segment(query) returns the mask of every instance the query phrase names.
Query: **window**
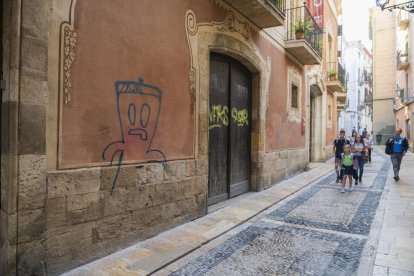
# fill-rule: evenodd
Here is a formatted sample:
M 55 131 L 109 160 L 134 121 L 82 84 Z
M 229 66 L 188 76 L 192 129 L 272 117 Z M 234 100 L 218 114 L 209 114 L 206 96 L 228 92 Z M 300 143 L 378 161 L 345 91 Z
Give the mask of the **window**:
M 298 88 L 296 84 L 294 83 L 292 83 L 291 86 L 291 106 L 292 108 L 296 108 L 296 110 L 299 106 L 298 101 Z
M 297 123 L 301 123 L 301 110 L 302 102 L 301 104 L 302 96 L 301 92 L 302 86 L 302 76 L 296 68 L 292 66 L 288 68 L 288 80 L 287 85 L 288 95 L 286 104 L 287 108 L 288 116 L 288 121 L 292 121 Z

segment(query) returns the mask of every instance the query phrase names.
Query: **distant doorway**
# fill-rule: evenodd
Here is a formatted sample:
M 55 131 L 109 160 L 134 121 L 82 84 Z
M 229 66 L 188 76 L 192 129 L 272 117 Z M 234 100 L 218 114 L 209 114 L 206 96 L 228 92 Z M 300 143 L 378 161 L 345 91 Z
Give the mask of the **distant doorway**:
M 309 134 L 309 161 L 320 161 L 324 159 L 323 146 L 324 148 L 323 137 L 324 133 L 322 127 L 322 122 L 323 118 L 321 110 L 322 110 L 322 92 L 317 85 L 311 85 L 310 90 L 310 98 L 309 107 L 310 111 L 309 124 L 310 129 Z
M 315 99 L 312 95 L 310 98 L 310 107 L 309 126 L 309 162 L 314 161 L 312 160 L 313 152 L 313 146 L 315 137 L 314 120 L 314 105 Z
M 237 61 L 227 56 L 212 53 L 210 63 L 210 81 L 209 104 L 209 165 L 208 204 L 213 204 L 241 194 L 249 191 L 250 183 L 250 157 L 251 115 L 251 83 L 252 77 L 250 71 Z

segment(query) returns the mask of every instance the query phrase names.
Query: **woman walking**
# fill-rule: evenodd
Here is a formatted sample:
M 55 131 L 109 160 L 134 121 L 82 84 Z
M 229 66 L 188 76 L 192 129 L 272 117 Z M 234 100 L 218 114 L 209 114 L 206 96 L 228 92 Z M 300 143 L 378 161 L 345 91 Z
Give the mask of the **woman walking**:
M 357 132 L 354 130 L 353 130 L 351 135 L 350 140 L 351 145 L 353 145 L 355 142 L 355 137 L 357 136 Z
M 363 156 L 365 149 L 365 147 L 362 141 L 362 137 L 358 134 L 355 138 L 355 142 L 352 146 L 352 150 L 354 157 L 357 161 L 358 162 L 358 166 L 355 172 L 354 179 L 355 177 L 355 185 L 358 185 L 358 180 L 361 184 L 364 166 L 364 161 Z

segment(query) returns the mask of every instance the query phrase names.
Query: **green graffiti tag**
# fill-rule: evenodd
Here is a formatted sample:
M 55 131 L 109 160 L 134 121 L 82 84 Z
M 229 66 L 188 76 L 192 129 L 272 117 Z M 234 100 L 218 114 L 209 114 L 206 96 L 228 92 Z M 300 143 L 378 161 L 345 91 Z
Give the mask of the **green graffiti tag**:
M 228 126 L 229 122 L 228 110 L 228 106 L 216 105 L 212 105 L 210 109 L 209 110 L 209 129 L 211 129 L 224 126 Z M 239 127 L 247 126 L 248 124 L 248 113 L 247 109 L 238 110 L 237 108 L 233 107 L 231 111 L 231 115 L 233 119 L 235 124 Z
M 237 108 L 233 107 L 232 110 L 232 118 L 233 118 L 235 123 L 237 123 L 237 125 L 241 127 L 249 125 L 248 124 L 248 113 L 247 109 L 237 110 Z
M 210 110 L 209 111 L 209 120 L 210 124 L 209 129 L 212 129 L 218 127 L 224 126 L 228 126 L 228 108 L 227 106 L 217 105 L 212 105 Z

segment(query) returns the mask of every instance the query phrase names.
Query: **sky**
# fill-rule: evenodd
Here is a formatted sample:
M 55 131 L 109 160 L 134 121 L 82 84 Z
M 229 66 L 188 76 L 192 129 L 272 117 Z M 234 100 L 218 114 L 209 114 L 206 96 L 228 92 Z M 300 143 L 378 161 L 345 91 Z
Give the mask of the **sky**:
M 372 49 L 372 44 L 369 40 L 368 34 L 369 12 L 369 8 L 375 6 L 375 0 L 342 0 L 342 14 L 343 30 L 343 34 L 347 41 L 361 40 L 366 47 L 370 50 Z

